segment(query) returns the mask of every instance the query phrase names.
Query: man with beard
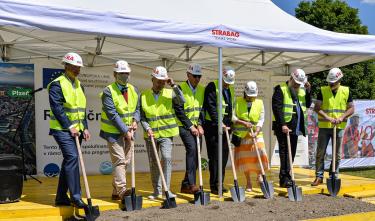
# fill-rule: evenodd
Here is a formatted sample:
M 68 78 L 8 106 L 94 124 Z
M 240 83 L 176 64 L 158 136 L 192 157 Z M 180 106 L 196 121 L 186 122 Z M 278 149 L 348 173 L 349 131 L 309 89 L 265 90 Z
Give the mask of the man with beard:
M 307 108 L 309 108 L 311 104 L 311 98 L 310 85 L 306 77 L 305 72 L 301 69 L 296 69 L 291 74 L 290 79 L 286 82 L 276 86 L 272 98 L 272 109 L 274 118 L 272 128 L 277 138 L 279 147 L 280 165 L 280 171 L 279 175 L 280 183 L 280 187 L 288 188 L 292 185 L 291 180 L 290 171 L 291 165 L 289 165 L 287 139 L 287 134 L 290 133 L 292 161 L 294 161 L 297 146 L 298 136 L 301 135 L 306 136 L 307 132 L 305 125 L 305 121 L 307 118 Z M 300 87 L 304 85 L 304 89 Z

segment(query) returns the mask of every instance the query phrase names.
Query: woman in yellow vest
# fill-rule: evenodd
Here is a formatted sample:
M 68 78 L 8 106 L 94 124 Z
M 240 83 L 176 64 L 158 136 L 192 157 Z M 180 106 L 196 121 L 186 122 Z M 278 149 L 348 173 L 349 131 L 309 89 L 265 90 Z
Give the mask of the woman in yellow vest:
M 252 184 L 250 174 L 253 173 L 257 174 L 257 179 L 259 183 L 261 172 L 254 143 L 250 131 L 252 129 L 256 137 L 260 155 L 263 166 L 265 170 L 269 169 L 268 159 L 265 148 L 262 130 L 264 119 L 264 107 L 262 99 L 257 99 L 258 93 L 256 82 L 250 81 L 245 85 L 244 96 L 242 97 L 237 97 L 234 114 L 233 116 L 234 130 L 232 139 L 232 143 L 236 146 L 235 151 L 235 163 L 237 168 L 244 172 L 247 182 L 246 191 L 251 192 L 252 190 Z
M 132 137 L 134 132 L 137 128 L 137 124 L 140 120 L 139 105 L 139 94 L 137 88 L 128 82 L 131 69 L 128 63 L 122 59 L 116 62 L 114 69 L 114 76 L 116 81 L 105 88 L 101 94 L 102 105 L 100 137 L 106 140 L 113 166 L 113 177 L 112 186 L 113 184 L 112 199 L 115 200 L 122 199 L 125 195 L 129 194 L 131 189 L 126 187 L 126 167 L 130 161 L 132 151 L 130 150 Z
M 153 192 L 149 197 L 149 199 L 162 198 L 162 190 L 161 179 L 153 149 L 151 141 L 151 137 L 154 138 L 158 152 L 161 154 L 161 162 L 168 190 L 170 186 L 172 167 L 172 155 L 173 137 L 179 134 L 179 129 L 178 127 L 174 109 L 175 104 L 183 104 L 185 101 L 181 91 L 178 86 L 174 84 L 173 79 L 168 77 L 167 70 L 163 67 L 159 66 L 154 69 L 152 73 L 152 88 L 145 90 L 141 93 L 141 106 L 140 110 L 141 114 L 141 123 L 144 130 L 144 137 L 148 154 Z M 167 82 L 173 89 L 168 89 L 164 87 Z M 169 196 L 172 197 L 176 197 L 170 191 Z
M 336 140 L 336 175 L 338 174 L 339 168 L 339 164 L 341 157 L 341 138 L 346 125 L 347 118 L 354 113 L 354 106 L 352 97 L 349 88 L 341 85 L 341 81 L 343 74 L 339 68 L 334 68 L 329 71 L 326 80 L 330 85 L 321 87 L 321 90 L 317 97 L 315 104 L 314 109 L 318 114 L 318 122 L 319 128 L 318 143 L 316 153 L 316 178 L 311 184 L 313 187 L 323 183 L 324 169 L 324 159 L 328 143 L 333 136 L 333 128 L 335 125 L 337 129 Z

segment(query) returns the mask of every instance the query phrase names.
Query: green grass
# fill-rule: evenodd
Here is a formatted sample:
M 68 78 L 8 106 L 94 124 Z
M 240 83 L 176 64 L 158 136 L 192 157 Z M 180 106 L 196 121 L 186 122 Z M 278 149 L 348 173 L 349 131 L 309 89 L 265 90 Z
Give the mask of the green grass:
M 349 175 L 358 176 L 362 177 L 371 178 L 375 179 L 375 168 L 365 168 L 361 169 L 355 169 L 340 171 L 340 173 Z

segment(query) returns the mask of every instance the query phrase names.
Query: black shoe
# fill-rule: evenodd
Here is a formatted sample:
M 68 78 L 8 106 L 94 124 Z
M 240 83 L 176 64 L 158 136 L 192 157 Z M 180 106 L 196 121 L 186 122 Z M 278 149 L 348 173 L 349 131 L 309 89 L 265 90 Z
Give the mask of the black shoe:
M 222 189 L 223 193 L 227 193 L 228 192 L 228 188 L 227 190 L 223 185 Z
M 219 193 L 218 188 L 219 187 L 211 187 L 211 193 L 217 195 L 218 195 L 218 191 Z M 222 191 L 223 193 L 227 193 L 228 191 L 228 189 L 224 188 L 224 187 L 223 185 Z
M 73 206 L 80 209 L 88 207 L 86 206 L 88 205 L 84 203 L 82 199 L 78 199 L 80 200 L 73 200 L 72 203 Z
M 61 201 L 55 201 L 55 206 L 71 206 L 71 204 L 70 200 L 65 200 Z
M 280 187 L 283 188 L 287 188 L 292 187 L 292 181 L 290 180 L 286 180 L 282 182 L 280 180 Z

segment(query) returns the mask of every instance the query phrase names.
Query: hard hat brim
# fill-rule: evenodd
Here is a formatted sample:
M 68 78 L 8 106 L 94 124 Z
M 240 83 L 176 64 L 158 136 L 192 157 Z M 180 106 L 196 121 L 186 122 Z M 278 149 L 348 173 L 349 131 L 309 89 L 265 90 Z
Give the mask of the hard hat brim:
M 251 97 L 257 97 L 258 95 L 258 93 L 246 93 L 245 91 L 246 96 Z
M 230 81 L 225 80 L 223 79 L 224 82 L 231 85 L 235 83 L 235 81 L 234 80 Z
M 159 80 L 163 80 L 167 81 L 169 78 L 170 77 L 163 78 L 165 77 L 159 77 L 157 76 L 152 73 L 151 76 Z

